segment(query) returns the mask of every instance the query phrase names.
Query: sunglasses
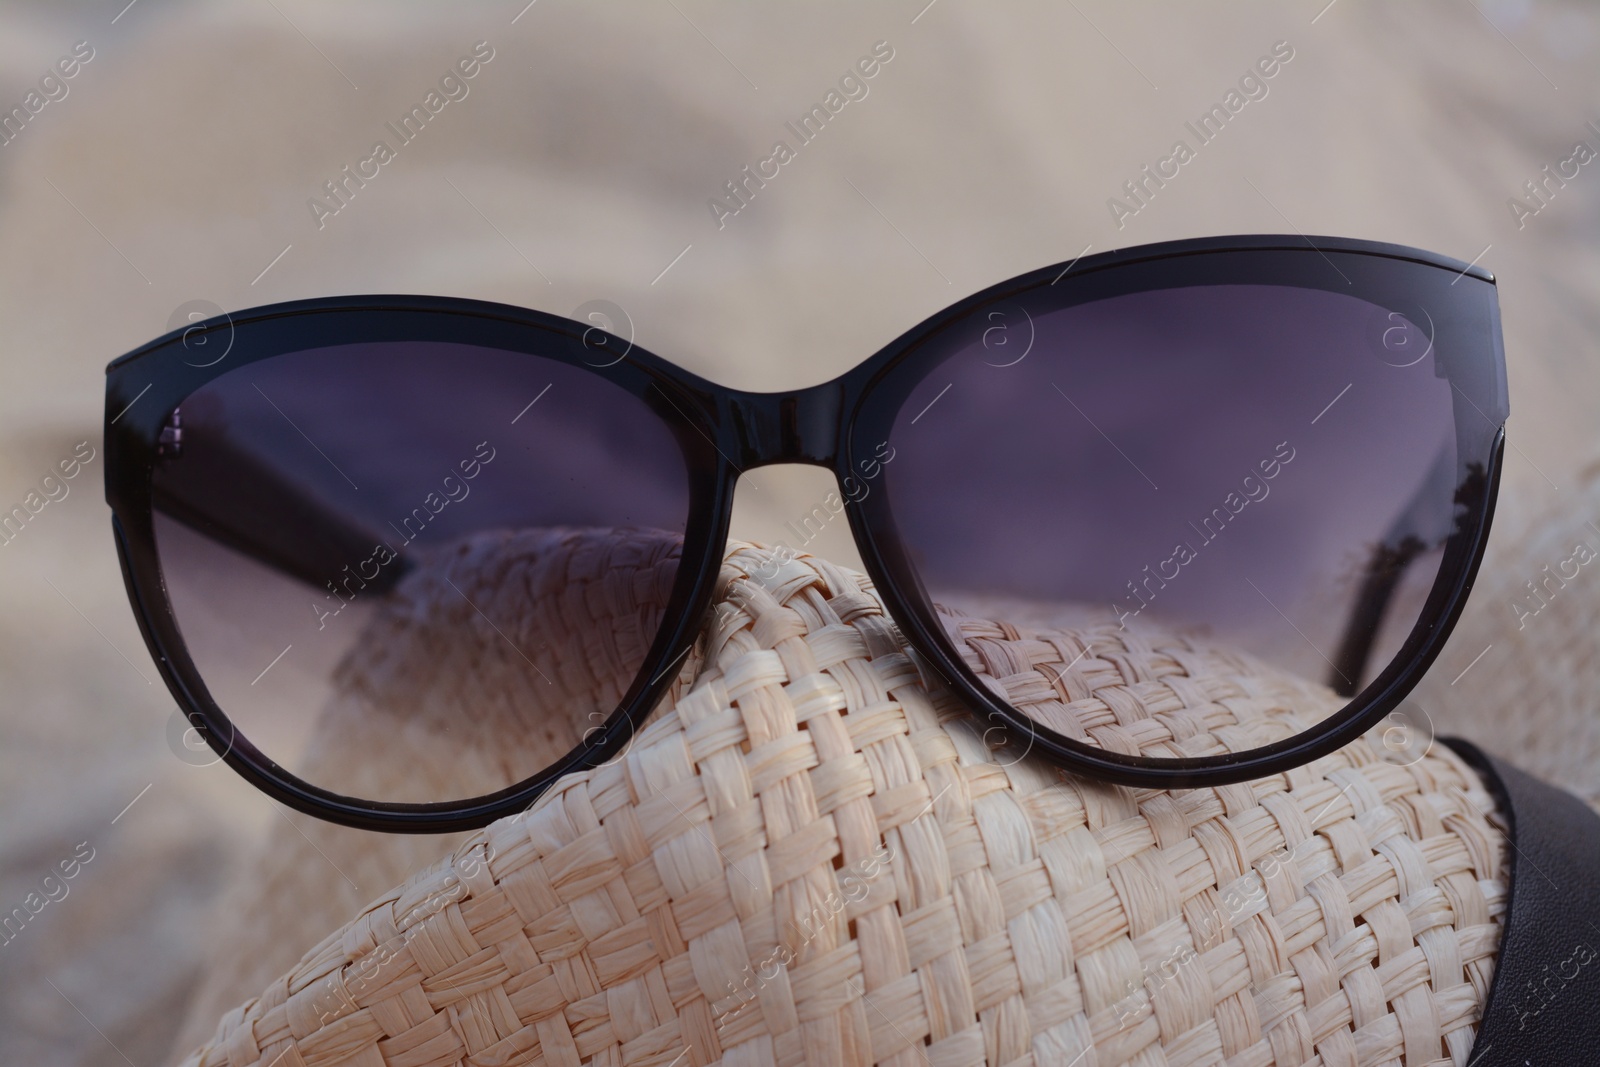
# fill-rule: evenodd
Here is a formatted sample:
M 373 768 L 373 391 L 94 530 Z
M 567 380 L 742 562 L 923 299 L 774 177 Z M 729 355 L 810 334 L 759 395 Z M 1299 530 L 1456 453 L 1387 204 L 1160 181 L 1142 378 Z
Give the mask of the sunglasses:
M 755 467 L 789 462 L 831 469 L 839 488 L 787 528 L 803 541 L 841 516 L 919 671 L 966 706 L 983 736 L 1085 776 L 1146 788 L 1216 786 L 1283 772 L 1350 742 L 1396 708 L 1438 654 L 1465 602 L 1490 528 L 1508 410 L 1496 291 L 1489 272 L 1423 251 L 1361 240 L 1263 236 L 1191 240 L 1096 255 L 1021 275 L 938 312 L 836 380 L 791 393 L 757 394 L 711 384 L 597 326 L 521 308 L 467 300 L 400 296 L 333 298 L 275 305 L 211 319 L 147 344 L 107 368 L 106 489 L 127 590 L 150 651 L 194 732 L 249 781 L 291 807 L 335 822 L 386 831 L 441 832 L 477 827 L 527 806 L 563 774 L 616 760 L 681 672 L 718 591 L 736 480 Z M 1240 712 L 1259 693 L 1214 686 L 1176 650 L 1170 676 L 1123 678 L 1131 698 L 1106 704 L 1082 672 L 1131 669 L 1106 648 L 1193 632 L 1230 651 L 1236 673 L 1257 663 L 1324 680 L 1344 701 L 1316 723 Z M 1003 619 L 1041 633 L 1039 663 L 984 662 L 973 620 Z M 368 723 L 360 759 L 329 759 L 319 731 L 340 718 Z M 472 652 L 443 682 L 420 661 L 464 643 Z M 745 580 L 776 591 L 789 563 L 780 548 Z M 449 786 L 470 751 L 475 787 Z M 385 693 L 405 692 L 407 709 L 384 708 Z M 525 766 L 535 749 L 561 757 Z

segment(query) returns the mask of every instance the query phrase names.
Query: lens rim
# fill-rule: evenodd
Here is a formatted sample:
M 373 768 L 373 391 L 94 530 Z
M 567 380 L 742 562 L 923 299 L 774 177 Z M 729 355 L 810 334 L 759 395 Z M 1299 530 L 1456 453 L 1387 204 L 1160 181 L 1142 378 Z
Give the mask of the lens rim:
M 639 725 L 677 678 L 662 668 L 693 643 L 713 593 L 726 537 L 735 474 L 718 452 L 718 388 L 593 325 L 521 308 L 447 298 L 381 296 L 303 301 L 226 315 L 168 334 L 108 366 L 105 438 L 107 495 L 123 578 L 144 640 L 171 692 L 221 759 L 270 796 L 299 811 L 346 825 L 390 832 L 441 833 L 474 828 L 526 808 L 563 775 L 603 763 L 623 753 Z M 185 643 L 162 575 L 154 530 L 153 477 L 165 414 L 200 387 L 240 367 L 285 354 L 352 344 L 426 341 L 477 346 L 558 362 L 597 374 L 646 402 L 675 434 L 688 475 L 688 502 L 681 560 L 660 628 L 637 674 L 614 711 L 571 752 L 526 780 L 491 794 L 430 803 L 387 802 L 349 796 L 306 782 L 256 747 L 211 695 Z M 200 368 L 184 360 L 195 337 L 225 331 L 233 342 L 225 359 Z M 624 360 L 606 356 L 606 352 L 627 352 Z
M 1042 753 L 1066 769 L 1123 785 L 1165 789 L 1223 785 L 1285 772 L 1348 744 L 1398 706 L 1438 656 L 1464 606 L 1484 553 L 1500 477 L 1507 408 L 1504 363 L 1494 280 L 1488 272 L 1417 250 L 1369 242 L 1320 238 L 1229 238 L 1177 243 L 1102 255 L 1038 271 L 999 284 L 933 316 L 885 347 L 860 369 L 864 373 L 841 431 L 839 477 L 887 439 L 906 397 L 950 355 L 936 340 L 975 317 L 1048 290 L 1061 307 L 1176 286 L 1264 284 L 1351 294 L 1385 307 L 1426 306 L 1436 322 L 1443 374 L 1452 385 L 1459 486 L 1470 462 L 1482 464 L 1476 497 L 1465 502 L 1420 616 L 1392 660 L 1336 713 L 1302 734 L 1247 752 L 1165 760 L 1128 756 L 1091 746 L 1041 725 L 991 692 L 961 657 L 935 613 L 894 521 L 892 476 L 848 512 L 866 570 L 910 641 L 944 679 L 1014 746 Z

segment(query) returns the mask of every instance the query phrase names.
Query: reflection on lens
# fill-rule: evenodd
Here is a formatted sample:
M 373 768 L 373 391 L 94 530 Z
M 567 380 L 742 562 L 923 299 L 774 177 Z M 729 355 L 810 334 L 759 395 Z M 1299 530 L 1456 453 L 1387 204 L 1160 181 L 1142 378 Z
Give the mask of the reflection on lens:
M 460 345 L 415 343 L 353 345 L 289 354 L 239 367 L 185 398 L 171 415 L 152 482 L 158 555 L 179 628 L 199 674 L 242 738 L 309 784 L 374 802 L 438 802 L 484 795 L 527 779 L 569 751 L 612 712 L 644 662 L 675 580 L 688 510 L 688 474 L 674 434 L 646 404 L 596 371 L 530 356 Z

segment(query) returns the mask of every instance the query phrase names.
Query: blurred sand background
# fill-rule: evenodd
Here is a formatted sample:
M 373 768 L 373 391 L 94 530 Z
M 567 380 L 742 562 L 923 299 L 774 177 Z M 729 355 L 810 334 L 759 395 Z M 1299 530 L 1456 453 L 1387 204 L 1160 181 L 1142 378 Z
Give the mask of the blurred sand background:
M 1600 12 L 1579 3 L 1290 3 L 983 5 L 961 0 L 739 6 L 684 0 L 604 5 L 547 0 L 448 5 L 260 0 L 231 5 L 117 0 L 73 5 L 12 1 L 0 13 L 0 110 L 10 110 L 78 40 L 95 56 L 0 154 L 0 502 L 8 509 L 80 440 L 99 445 L 104 363 L 165 330 L 190 300 L 230 309 L 325 294 L 410 291 L 491 299 L 567 314 L 591 299 L 625 308 L 639 343 L 717 382 L 770 391 L 829 379 L 952 300 L 1019 272 L 1095 250 L 1208 234 L 1298 231 L 1391 240 L 1481 262 L 1499 275 L 1514 411 L 1498 538 L 1484 573 L 1512 589 L 1535 574 L 1504 542 L 1529 516 L 1551 515 L 1578 535 L 1597 509 L 1577 491 L 1600 446 L 1600 162 L 1587 166 L 1520 230 L 1506 201 L 1580 140 L 1600 144 Z M 190 767 L 169 746 L 174 706 L 157 680 L 123 597 L 96 460 L 0 554 L 0 911 L 10 911 L 85 840 L 95 857 L 0 954 L 0 1063 L 62 1065 L 163 1063 L 200 979 L 209 911 L 230 874 L 286 816 L 224 766 Z M 1592 656 L 1555 617 L 1518 645 L 1509 608 L 1480 600 L 1434 672 L 1426 702 L 1441 732 L 1461 732 L 1592 798 L 1600 793 L 1593 714 L 1577 699 L 1560 716 L 1474 704 L 1471 694 L 1546 643 L 1566 650 L 1553 670 L 1592 670 Z M 1295 57 L 1199 157 L 1119 231 L 1105 203 L 1282 39 Z M 895 57 L 812 145 L 720 231 L 706 203 L 883 39 Z M 306 204 L 481 40 L 495 53 L 469 88 L 320 231 Z M 771 542 L 831 488 L 820 471 L 767 470 L 742 489 L 737 534 Z M 810 548 L 848 563 L 854 556 L 840 523 Z M 328 931 L 319 924 L 267 967 L 279 971 Z M 1456 688 L 1447 685 L 1487 643 L 1500 641 Z

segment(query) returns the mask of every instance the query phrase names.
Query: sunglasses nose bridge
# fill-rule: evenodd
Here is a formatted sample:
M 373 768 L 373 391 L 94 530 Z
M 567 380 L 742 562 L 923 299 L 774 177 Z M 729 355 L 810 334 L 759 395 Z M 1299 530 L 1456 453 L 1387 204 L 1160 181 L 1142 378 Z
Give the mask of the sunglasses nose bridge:
M 838 449 L 843 405 L 843 389 L 839 382 L 831 382 L 794 392 L 772 393 L 737 393 L 730 395 L 731 424 L 738 434 L 743 469 L 776 464 L 791 463 L 833 467 Z

